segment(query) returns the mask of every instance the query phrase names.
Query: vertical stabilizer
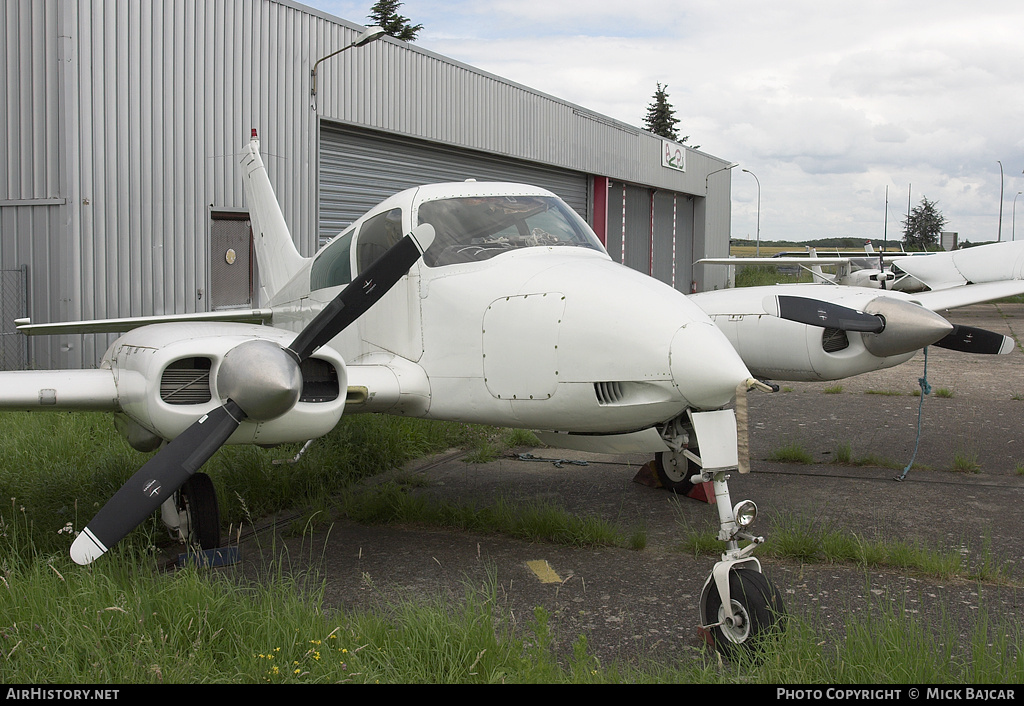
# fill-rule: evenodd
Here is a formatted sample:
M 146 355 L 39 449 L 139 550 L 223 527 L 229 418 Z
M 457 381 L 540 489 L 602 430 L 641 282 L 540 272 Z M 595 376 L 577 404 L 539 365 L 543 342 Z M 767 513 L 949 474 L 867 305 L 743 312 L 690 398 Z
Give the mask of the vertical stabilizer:
M 830 282 L 830 277 L 824 274 L 820 265 L 814 265 L 810 267 L 814 283 L 826 283 Z M 809 258 L 812 260 L 817 259 L 816 249 L 807 245 L 806 249 L 809 254 Z
M 304 259 L 297 250 L 270 182 L 266 169 L 259 152 L 259 141 L 254 130 L 252 138 L 244 150 L 241 163 L 260 278 L 260 285 L 263 290 L 264 301 L 268 300 L 296 275 L 304 263 Z

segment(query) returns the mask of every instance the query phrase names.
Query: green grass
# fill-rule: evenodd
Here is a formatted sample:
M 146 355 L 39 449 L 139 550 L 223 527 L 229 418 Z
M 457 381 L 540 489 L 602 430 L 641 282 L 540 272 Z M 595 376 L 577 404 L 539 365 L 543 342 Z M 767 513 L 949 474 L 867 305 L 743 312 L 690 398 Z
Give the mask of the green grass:
M 811 273 L 801 270 L 798 275 L 780 274 L 777 266 L 763 265 L 744 265 L 736 267 L 735 276 L 736 287 L 764 286 L 812 281 Z
M 885 539 L 871 538 L 826 524 L 809 517 L 786 513 L 773 518 L 765 531 L 766 541 L 758 550 L 758 556 L 810 563 L 827 563 L 857 565 L 866 569 L 891 568 L 934 579 L 947 580 L 959 579 L 1004 584 L 1021 585 L 1020 578 L 1012 576 L 1005 561 L 995 555 L 991 538 L 983 538 L 980 545 L 969 549 L 966 556 L 960 551 L 902 539 Z M 677 548 L 681 551 L 694 556 L 721 554 L 722 544 L 717 538 L 717 528 L 710 526 L 697 530 L 684 520 L 679 519 L 684 537 Z
M 280 462 L 294 458 L 302 444 L 290 444 L 271 450 L 250 446 L 228 446 L 219 450 L 202 468 L 214 481 L 224 525 L 237 526 L 248 519 L 303 506 L 325 507 L 331 498 L 363 479 L 400 466 L 415 458 L 453 448 L 476 449 L 492 440 L 523 437 L 479 426 L 375 415 L 353 415 L 344 419 L 331 433 L 315 441 L 299 463 Z M 115 433 L 110 416 L 96 413 L 0 413 L 4 452 L 0 457 L 0 524 L 11 521 L 11 511 L 4 507 L 10 498 L 16 511 L 30 518 L 31 546 L 43 552 L 67 549 L 67 537 L 57 533 L 69 525 L 78 531 L 151 454 L 136 453 Z M 145 548 L 165 531 L 156 516 L 128 539 Z
M 175 684 L 179 683 L 282 684 L 373 683 L 564 683 L 831 684 L 962 683 L 1015 684 L 1024 679 L 1024 666 L 1018 656 L 1021 628 L 1011 622 L 993 622 L 984 607 L 966 638 L 946 619 L 933 623 L 908 613 L 900 600 L 880 599 L 872 610 L 847 616 L 845 630 L 824 640 L 814 613 L 790 615 L 785 631 L 757 653 L 724 663 L 708 650 L 601 664 L 584 635 L 559 635 L 548 611 L 539 607 L 521 617 L 506 605 L 496 581 L 465 587 L 461 596 L 387 599 L 375 612 L 326 610 L 322 580 L 309 576 L 300 581 L 279 574 L 261 586 L 241 584 L 214 573 L 185 570 L 166 576 L 140 570 L 136 558 L 122 556 L 85 571 L 44 560 L 6 565 L 0 598 L 0 668 L 7 684 Z
M 981 472 L 981 467 L 978 461 L 977 453 L 964 449 L 960 449 L 955 452 L 951 467 L 952 472 L 977 474 Z
M 338 509 L 341 515 L 361 524 L 416 524 L 481 533 L 501 534 L 531 541 L 542 541 L 573 546 L 615 546 L 636 548 L 643 545 L 642 534 L 630 534 L 595 515 L 578 517 L 550 503 L 534 502 L 515 503 L 500 498 L 492 504 L 477 506 L 435 500 L 409 492 L 398 483 L 385 483 L 375 488 L 349 491 L 339 496 Z
M 793 442 L 777 449 L 769 455 L 768 460 L 775 462 L 810 464 L 814 462 L 814 460 L 810 453 L 799 443 Z
M 506 605 L 496 580 L 465 588 L 463 595 L 379 596 L 379 608 L 360 612 L 326 608 L 323 577 L 270 570 L 264 583 L 251 584 L 224 572 L 184 569 L 168 574 L 158 571 L 149 546 L 159 533 L 147 527 L 86 569 L 73 564 L 67 555 L 69 536 L 144 458 L 121 444 L 100 415 L 1 415 L 5 454 L 0 460 L 0 503 L 0 673 L 5 683 L 123 684 L 172 683 L 786 683 L 1018 683 L 1024 676 L 1018 653 L 1022 640 L 1019 626 L 992 622 L 981 611 L 966 646 L 954 628 L 907 617 L 896 602 L 880 601 L 878 611 L 846 616 L 845 631 L 824 633 L 813 613 L 792 612 L 785 631 L 764 653 L 725 664 L 708 650 L 692 650 L 602 664 L 583 635 L 560 635 L 542 607 L 525 616 Z M 239 494 L 233 513 L 243 520 L 254 508 L 317 507 L 309 515 L 343 512 L 362 522 L 397 522 L 506 533 L 539 542 L 563 542 L 575 546 L 646 546 L 645 533 L 628 534 L 595 518 L 577 517 L 551 505 L 498 501 L 478 508 L 424 501 L 416 473 L 400 473 L 373 489 L 357 489 L 356 481 L 394 468 L 412 456 L 449 448 L 511 443 L 503 432 L 459 425 L 438 425 L 379 417 L 353 418 L 311 449 L 299 464 L 272 464 L 273 459 L 290 459 L 298 449 L 227 449 L 210 469 L 221 491 Z M 908 571 L 1000 582 L 1009 581 L 989 542 L 969 557 L 902 542 L 871 541 L 797 518 L 785 518 L 772 528 L 762 556 L 902 567 Z M 713 537 L 691 541 L 690 551 L 720 553 L 721 543 Z
M 902 470 L 906 463 L 881 457 L 876 454 L 870 454 L 863 456 L 855 456 L 850 442 L 839 442 L 833 452 L 833 457 L 831 463 L 856 466 L 864 466 Z M 797 442 L 792 442 L 773 451 L 765 459 L 769 461 L 782 463 L 811 464 L 815 463 L 813 455 L 801 444 Z M 930 466 L 914 462 L 912 468 L 919 470 L 928 470 Z
M 840 384 L 835 384 L 837 385 L 832 385 L 823 389 L 823 394 L 841 394 L 843 390 L 843 386 Z
M 835 463 L 848 464 L 853 462 L 853 456 L 851 443 L 843 442 L 838 445 L 835 452 L 833 460 Z

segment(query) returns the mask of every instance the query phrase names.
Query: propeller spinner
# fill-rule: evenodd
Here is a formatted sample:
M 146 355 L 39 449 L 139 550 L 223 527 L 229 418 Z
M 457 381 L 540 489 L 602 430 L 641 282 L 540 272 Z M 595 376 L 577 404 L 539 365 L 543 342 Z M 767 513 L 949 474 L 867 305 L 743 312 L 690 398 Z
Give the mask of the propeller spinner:
M 298 400 L 302 382 L 298 365 L 356 320 L 394 286 L 432 243 L 435 230 L 425 223 L 413 230 L 362 273 L 319 313 L 285 349 L 267 340 L 253 340 L 238 345 L 225 356 L 217 381 L 217 391 L 225 403 L 198 420 L 150 459 L 117 491 L 73 542 L 70 552 L 73 561 L 82 565 L 90 563 L 107 551 L 143 521 L 186 482 L 227 440 L 245 419 L 264 421 L 286 414 Z

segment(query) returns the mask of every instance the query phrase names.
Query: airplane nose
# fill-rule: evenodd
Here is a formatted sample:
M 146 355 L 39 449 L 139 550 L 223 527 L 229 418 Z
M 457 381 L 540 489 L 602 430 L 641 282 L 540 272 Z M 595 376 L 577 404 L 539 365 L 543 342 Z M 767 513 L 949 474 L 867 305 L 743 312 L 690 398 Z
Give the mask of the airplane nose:
M 752 377 L 736 351 L 721 332 L 713 323 L 697 321 L 683 326 L 674 335 L 670 349 L 670 368 L 675 386 L 693 408 L 709 410 L 718 409 L 728 404 L 734 396 L 737 386 Z

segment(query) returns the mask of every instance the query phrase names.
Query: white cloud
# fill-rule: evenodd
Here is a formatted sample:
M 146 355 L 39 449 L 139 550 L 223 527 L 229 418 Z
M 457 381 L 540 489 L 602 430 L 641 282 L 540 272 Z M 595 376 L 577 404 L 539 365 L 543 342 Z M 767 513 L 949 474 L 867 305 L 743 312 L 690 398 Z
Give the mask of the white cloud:
M 761 238 L 806 239 L 821 236 L 896 237 L 908 190 L 915 205 L 923 195 L 938 201 L 952 228 L 973 241 L 997 237 L 1001 160 L 1005 171 L 1003 235 L 1009 238 L 1011 198 L 1024 187 L 1024 44 L 1018 38 L 1024 23 L 1024 5 L 1008 0 L 964 4 L 956 0 L 865 0 L 855 3 L 822 3 L 815 0 L 779 0 L 775 2 L 695 0 L 637 0 L 627 3 L 598 0 L 491 0 L 440 2 L 407 0 L 399 12 L 425 26 L 417 44 L 508 79 L 639 126 L 657 82 L 666 83 L 683 132 L 705 151 L 740 164 L 757 175 L 761 185 Z M 738 169 L 733 175 L 733 233 L 740 237 L 756 228 L 756 183 Z M 371 3 L 321 0 L 312 5 L 354 22 L 365 22 Z M 891 196 L 886 226 L 885 188 Z

